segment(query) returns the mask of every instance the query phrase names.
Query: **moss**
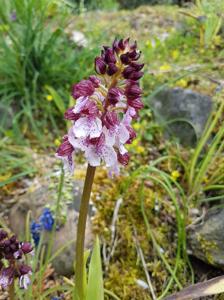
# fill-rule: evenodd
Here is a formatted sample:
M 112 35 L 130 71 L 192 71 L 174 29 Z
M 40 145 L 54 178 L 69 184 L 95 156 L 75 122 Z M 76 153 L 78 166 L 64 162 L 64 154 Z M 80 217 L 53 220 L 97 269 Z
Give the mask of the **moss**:
M 201 250 L 204 252 L 205 256 L 206 257 L 208 262 L 212 265 L 214 265 L 213 255 L 212 252 L 217 248 L 217 244 L 213 241 L 207 241 L 201 234 L 197 234 L 197 239 L 200 245 Z
M 146 281 L 144 270 L 136 249 L 136 244 L 134 232 L 134 228 L 136 229 L 137 237 L 144 255 L 148 270 L 157 296 L 161 294 L 170 276 L 147 234 L 146 228 L 141 211 L 140 198 L 140 188 L 142 185 L 142 180 L 138 179 L 129 186 L 131 170 L 127 170 L 127 173 L 116 179 L 111 179 L 107 177 L 106 171 L 102 169 L 97 169 L 93 193 L 93 201 L 97 209 L 96 215 L 93 220 L 94 230 L 100 235 L 106 249 L 110 253 L 112 247 L 111 242 L 111 224 L 116 203 L 118 199 L 122 198 L 122 204 L 120 208 L 116 224 L 116 245 L 112 256 L 108 266 L 105 270 L 105 285 L 107 289 L 112 291 L 123 300 L 134 299 L 150 299 L 150 292 L 141 288 L 137 283 L 138 279 Z M 173 269 L 176 261 L 176 246 L 177 248 L 175 211 L 172 203 L 166 193 L 156 185 L 146 182 L 145 187 L 145 207 L 149 220 L 150 225 L 162 252 L 170 265 Z M 178 275 L 184 284 L 188 279 L 185 261 L 179 260 Z M 173 290 L 177 289 L 174 284 Z

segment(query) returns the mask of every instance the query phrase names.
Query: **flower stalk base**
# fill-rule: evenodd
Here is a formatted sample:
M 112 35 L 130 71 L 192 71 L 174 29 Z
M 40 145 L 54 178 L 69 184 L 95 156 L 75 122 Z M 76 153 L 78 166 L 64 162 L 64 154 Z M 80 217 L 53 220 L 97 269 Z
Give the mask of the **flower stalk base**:
M 80 207 L 78 225 L 77 229 L 76 252 L 76 258 L 75 281 L 75 287 L 77 295 L 79 300 L 85 300 L 84 281 L 84 250 L 85 234 L 87 217 L 88 213 L 90 196 L 96 168 L 89 165 L 88 165 L 84 186 L 81 202 Z

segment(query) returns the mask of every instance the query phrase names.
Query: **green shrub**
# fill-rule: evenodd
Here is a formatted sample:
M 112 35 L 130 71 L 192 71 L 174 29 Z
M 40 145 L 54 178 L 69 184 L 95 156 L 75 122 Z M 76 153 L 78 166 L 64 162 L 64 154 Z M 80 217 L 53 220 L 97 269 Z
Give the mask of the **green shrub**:
M 119 3 L 122 8 L 128 9 L 137 7 L 141 5 L 147 5 L 164 4 L 179 4 L 180 1 L 176 0 L 118 0 Z
M 16 136 L 18 138 L 18 132 L 29 132 L 32 137 L 34 135 L 42 138 L 43 129 L 49 120 L 56 129 L 58 124 L 55 118 L 60 113 L 53 102 L 46 101 L 46 90 L 45 86 L 51 86 L 61 93 L 67 106 L 69 101 L 68 92 L 72 83 L 80 79 L 87 74 L 92 66 L 92 61 L 94 54 L 94 49 L 90 51 L 80 50 L 75 44 L 71 42 L 68 35 L 65 31 L 67 25 L 71 18 L 72 8 L 66 4 L 49 0 L 2 0 L 2 4 L 0 7 L 0 27 L 2 32 L 0 36 L 0 54 L 1 58 L 0 65 L 0 91 L 1 103 L 8 107 L 12 107 L 14 112 L 13 124 L 17 131 Z M 85 68 L 81 65 L 85 60 Z M 25 131 L 24 127 L 30 129 Z

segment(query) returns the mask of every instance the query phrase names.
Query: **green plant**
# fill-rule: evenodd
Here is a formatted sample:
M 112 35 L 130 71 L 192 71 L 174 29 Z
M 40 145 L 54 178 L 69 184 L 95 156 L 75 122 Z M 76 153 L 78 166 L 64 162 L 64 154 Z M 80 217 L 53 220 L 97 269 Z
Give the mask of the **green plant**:
M 184 14 L 194 19 L 198 26 L 200 34 L 200 43 L 201 47 L 209 47 L 213 44 L 217 37 L 223 24 L 224 17 L 223 13 L 224 9 L 224 4 L 222 0 L 212 0 L 214 1 L 206 0 L 196 0 L 196 4 L 192 4 L 191 8 L 187 11 L 180 11 Z
M 158 4 L 165 5 L 174 4 L 178 4 L 178 0 L 118 0 L 119 3 L 122 8 L 128 9 L 137 7 L 141 5 L 153 5 Z
M 0 178 L 0 188 L 8 184 L 15 182 L 24 177 L 28 175 L 34 174 L 36 172 L 36 168 L 33 166 L 31 166 L 31 162 L 33 159 L 33 155 L 29 148 L 27 147 L 15 145 L 15 144 L 11 142 L 9 138 L 3 138 L 0 143 L 0 149 L 1 153 L 0 162 L 1 169 Z
M 61 96 L 64 102 L 68 104 L 69 94 L 67 91 L 75 79 L 79 79 L 84 74 L 88 74 L 88 67 L 83 70 L 80 65 L 84 59 L 87 64 L 90 57 L 91 59 L 93 50 L 83 51 L 77 49 L 76 44 L 72 45 L 66 30 L 69 23 L 72 12 L 72 8 L 66 2 L 41 0 L 41 1 L 30 0 L 26 1 L 12 0 L 2 0 L 2 4 L 0 8 L 1 29 L 2 33 L 0 36 L 0 53 L 2 58 L 0 64 L 0 75 L 1 79 L 0 88 L 0 94 L 2 105 L 13 108 L 13 124 L 21 136 L 26 135 L 39 137 L 40 141 L 43 142 L 45 136 L 42 131 L 42 127 L 58 127 L 56 119 L 61 113 L 54 104 L 46 100 L 47 93 L 46 86 L 55 88 Z M 27 126 L 30 130 L 24 130 Z M 5 127 L 1 131 L 5 133 Z M 18 135 L 13 132 L 15 138 Z M 76 61 L 78 56 L 79 62 Z

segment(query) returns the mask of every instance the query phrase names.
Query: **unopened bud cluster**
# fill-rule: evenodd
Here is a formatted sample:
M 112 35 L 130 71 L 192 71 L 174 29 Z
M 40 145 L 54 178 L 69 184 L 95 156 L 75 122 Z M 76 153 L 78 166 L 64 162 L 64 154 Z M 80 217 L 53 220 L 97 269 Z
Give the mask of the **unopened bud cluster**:
M 33 249 L 30 243 L 26 242 L 19 242 L 15 235 L 8 237 L 8 234 L 4 230 L 0 230 L 0 284 L 2 288 L 6 288 L 14 282 L 15 278 L 19 278 L 20 287 L 26 289 L 30 283 L 29 277 L 32 273 L 32 268 L 27 265 L 23 263 L 23 259 L 26 254 L 30 253 Z
M 104 160 L 111 174 L 119 174 L 119 165 L 127 165 L 129 161 L 129 155 L 124 145 L 129 144 L 137 136 L 131 125 L 133 119 L 137 119 L 139 110 L 144 106 L 141 100 L 142 91 L 139 84 L 139 80 L 143 75 L 142 69 L 144 65 L 137 62 L 140 57 L 140 53 L 137 48 L 137 43 L 130 44 L 129 39 L 122 40 L 115 40 L 111 48 L 104 45 L 101 56 L 95 58 L 95 69 L 97 76 L 92 75 L 87 80 L 83 80 L 73 86 L 72 95 L 76 101 L 74 106 L 68 109 L 65 113 L 65 119 L 72 121 L 72 126 L 68 132 L 68 134 L 64 136 L 63 141 L 57 151 L 57 156 L 63 159 L 72 171 L 74 167 L 74 153 L 81 150 L 84 154 L 90 166 L 99 166 Z

